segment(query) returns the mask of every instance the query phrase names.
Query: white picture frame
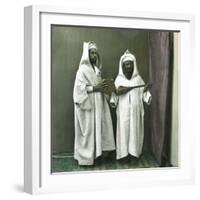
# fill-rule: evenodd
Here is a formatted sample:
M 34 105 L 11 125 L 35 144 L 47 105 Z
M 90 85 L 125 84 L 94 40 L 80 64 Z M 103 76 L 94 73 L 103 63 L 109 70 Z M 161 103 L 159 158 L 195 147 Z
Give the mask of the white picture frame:
M 25 43 L 24 48 L 25 56 L 24 65 L 25 85 L 24 89 L 25 95 L 25 111 L 24 144 L 24 191 L 33 194 L 94 190 L 99 189 L 108 189 L 129 188 L 147 186 L 182 184 L 194 182 L 194 135 L 195 131 L 192 131 L 190 120 L 191 111 L 187 107 L 193 101 L 188 93 L 192 92 L 192 70 L 194 63 L 193 53 L 194 45 L 194 16 L 181 14 L 154 13 L 129 11 L 101 10 L 89 10 L 73 8 L 68 8 L 52 6 L 30 6 L 25 8 L 25 18 L 24 22 L 25 28 Z M 174 30 L 181 31 L 178 60 L 179 66 L 178 70 L 179 76 L 179 104 L 179 145 L 179 167 L 163 168 L 138 169 L 115 171 L 109 171 L 86 173 L 67 173 L 51 174 L 50 157 L 51 157 L 50 146 L 50 61 L 50 25 L 53 24 L 80 25 L 136 28 L 164 30 Z M 190 132 L 190 137 L 187 136 Z

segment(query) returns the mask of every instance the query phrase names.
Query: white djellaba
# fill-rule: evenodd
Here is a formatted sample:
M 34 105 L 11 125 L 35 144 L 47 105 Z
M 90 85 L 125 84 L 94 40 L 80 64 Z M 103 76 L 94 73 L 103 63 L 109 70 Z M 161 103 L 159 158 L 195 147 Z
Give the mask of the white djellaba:
M 113 93 L 110 102 L 112 105 L 116 106 L 117 122 L 116 145 L 116 152 L 117 160 L 127 156 L 129 154 L 136 157 L 140 156 L 142 152 L 144 133 L 144 111 L 143 102 L 150 104 L 152 97 L 148 90 L 144 92 L 144 87 L 140 87 L 131 90 L 124 94 L 118 96 Z M 115 86 L 117 90 L 120 86 L 131 87 L 137 86 L 145 84 L 138 72 L 135 56 L 127 50 L 120 58 L 119 67 L 119 71 L 118 75 L 115 80 Z M 134 69 L 132 76 L 130 80 L 127 79 L 123 73 L 122 66 L 125 61 L 132 61 Z
M 95 43 L 91 42 L 84 42 L 83 47 L 83 52 L 81 60 L 76 75 L 73 94 L 74 106 L 75 133 L 74 152 L 74 158 L 78 161 L 79 165 L 94 165 L 94 159 L 101 155 L 102 151 L 106 151 L 115 150 L 115 145 L 113 131 L 111 116 L 109 106 L 107 101 L 105 95 L 100 92 L 87 92 L 92 90 L 90 89 L 101 81 L 101 74 L 100 69 L 95 65 L 94 70 L 90 62 L 89 57 L 89 48 L 97 48 Z

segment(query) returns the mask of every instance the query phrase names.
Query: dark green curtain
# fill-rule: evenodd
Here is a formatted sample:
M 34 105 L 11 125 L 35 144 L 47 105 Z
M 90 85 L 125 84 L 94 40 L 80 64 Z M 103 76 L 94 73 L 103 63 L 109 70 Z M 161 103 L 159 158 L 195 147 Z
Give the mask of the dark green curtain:
M 173 32 L 153 31 L 149 33 L 150 58 L 150 62 L 149 77 L 150 81 L 152 84 L 151 93 L 153 98 L 151 105 L 149 109 L 149 126 L 150 148 L 158 162 L 159 162 L 161 166 L 166 166 L 166 164 L 170 159 L 170 147 L 171 133 L 172 101 L 172 95 L 173 61 Z

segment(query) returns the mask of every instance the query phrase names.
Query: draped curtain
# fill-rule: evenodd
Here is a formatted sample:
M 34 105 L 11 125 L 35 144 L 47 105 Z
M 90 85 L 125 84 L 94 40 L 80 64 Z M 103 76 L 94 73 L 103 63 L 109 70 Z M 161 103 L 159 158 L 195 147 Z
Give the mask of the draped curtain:
M 150 149 L 161 166 L 165 166 L 167 161 L 168 163 L 170 159 L 170 150 L 171 128 L 172 92 L 173 65 L 173 32 L 153 31 L 149 33 L 150 58 L 149 78 L 149 82 L 152 83 L 152 88 L 150 89 L 153 99 L 148 113 L 149 117 L 149 122 L 148 127 L 149 131 L 149 142 L 150 140 L 149 147 Z

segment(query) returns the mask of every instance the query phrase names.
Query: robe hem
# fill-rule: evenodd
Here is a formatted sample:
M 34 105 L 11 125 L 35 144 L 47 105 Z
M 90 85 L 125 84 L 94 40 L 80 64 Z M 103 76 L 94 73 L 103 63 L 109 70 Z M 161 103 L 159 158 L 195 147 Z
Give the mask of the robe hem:
M 135 157 L 139 158 L 141 154 L 137 154 L 131 153 L 129 151 L 129 153 L 119 156 L 118 155 L 116 159 L 118 160 L 123 158 L 129 155 L 129 154 Z
M 75 158 L 75 160 L 77 160 L 79 165 L 89 165 L 87 166 L 92 165 L 94 164 L 94 161 L 80 161 L 79 159 Z

